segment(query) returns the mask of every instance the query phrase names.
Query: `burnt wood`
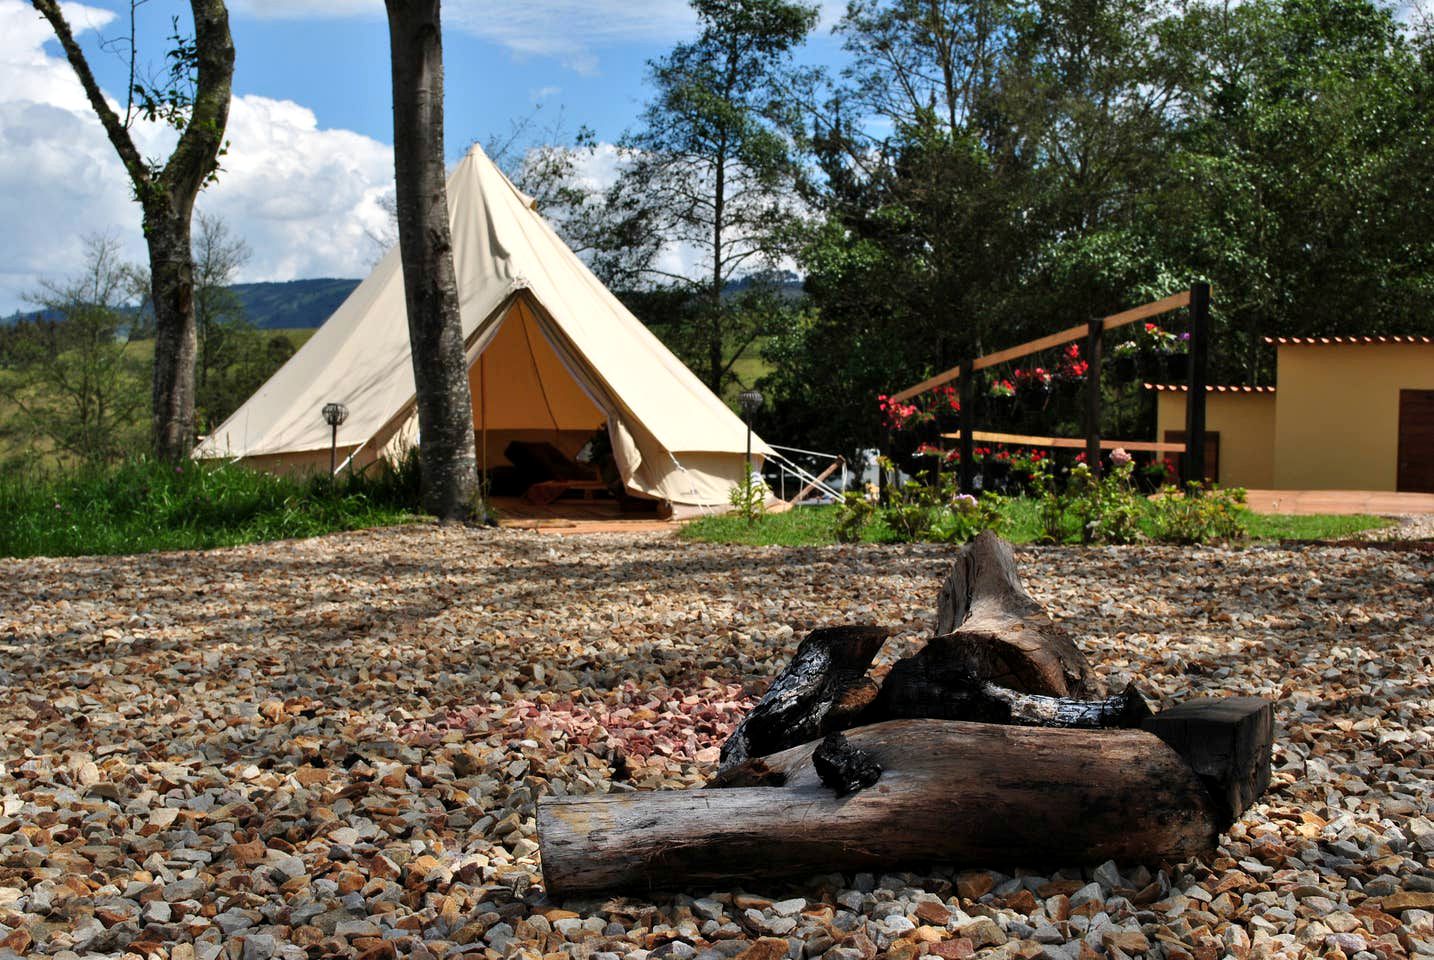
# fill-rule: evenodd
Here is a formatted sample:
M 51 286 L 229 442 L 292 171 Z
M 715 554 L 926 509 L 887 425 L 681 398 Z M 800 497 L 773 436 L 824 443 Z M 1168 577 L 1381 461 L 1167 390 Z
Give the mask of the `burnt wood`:
M 800 644 L 792 660 L 722 746 L 720 764 L 722 772 L 746 761 L 820 738 L 824 733 L 850 726 L 877 696 L 877 686 L 865 673 L 891 631 L 880 626 L 856 625 L 813 630 Z
M 855 746 L 840 733 L 829 733 L 812 754 L 813 766 L 821 782 L 835 791 L 838 797 L 872 786 L 881 776 L 882 768 L 871 754 Z
M 560 896 L 624 887 L 665 887 L 804 873 L 893 868 L 901 863 L 1075 863 L 1176 860 L 1213 853 L 1218 835 L 1269 786 L 1273 720 L 1271 704 L 1257 698 L 1193 701 L 1154 715 L 1134 685 L 1108 698 L 1071 640 L 1021 588 L 1010 547 L 985 533 L 961 552 L 942 590 L 937 635 L 915 654 L 895 663 L 879 687 L 867 672 L 890 631 L 878 626 L 848 626 L 813 631 L 722 749 L 720 769 L 706 789 L 540 799 L 538 806 L 539 843 L 548 894 Z
M 1215 803 L 1218 826 L 1223 830 L 1236 820 L 1269 786 L 1274 729 L 1273 706 L 1270 701 L 1255 697 L 1217 699 L 1203 698 L 1181 703 L 1144 720 L 1140 727 L 1157 736 L 1179 753 L 1206 785 Z

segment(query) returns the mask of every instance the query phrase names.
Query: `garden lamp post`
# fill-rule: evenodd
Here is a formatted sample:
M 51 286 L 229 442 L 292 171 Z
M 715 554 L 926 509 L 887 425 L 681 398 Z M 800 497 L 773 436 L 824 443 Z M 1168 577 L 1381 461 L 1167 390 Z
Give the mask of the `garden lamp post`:
M 758 390 L 746 390 L 739 394 L 738 401 L 746 423 L 746 457 L 745 461 L 746 475 L 745 484 L 749 491 L 752 484 L 752 459 L 751 455 L 752 427 L 752 418 L 761 408 L 764 401 L 763 395 Z M 751 520 L 750 513 L 748 519 L 750 524 Z
M 331 466 L 330 473 L 332 477 L 336 472 L 337 466 L 336 461 L 337 431 L 339 426 L 347 419 L 349 411 L 343 403 L 331 402 L 324 405 L 322 409 L 322 414 L 325 420 L 332 428 L 331 451 Z

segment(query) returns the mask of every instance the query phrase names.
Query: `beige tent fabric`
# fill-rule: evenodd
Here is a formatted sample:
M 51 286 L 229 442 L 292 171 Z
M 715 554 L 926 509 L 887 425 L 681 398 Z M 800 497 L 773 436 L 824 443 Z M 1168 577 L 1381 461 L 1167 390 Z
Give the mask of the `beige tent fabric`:
M 599 282 L 477 146 L 455 168 L 447 185 L 461 313 L 469 353 L 476 426 L 495 433 L 545 431 L 564 437 L 608 423 L 619 466 L 630 490 L 682 504 L 723 505 L 744 471 L 745 425 Z M 195 450 L 195 457 L 241 459 L 271 467 L 314 460 L 313 452 L 329 449 L 331 431 L 318 412 L 327 401 L 345 402 L 351 414 L 339 431 L 339 443 L 359 465 L 400 454 L 418 440 L 401 266 L 395 248 L 291 360 Z M 752 451 L 758 462 L 772 451 L 756 436 Z

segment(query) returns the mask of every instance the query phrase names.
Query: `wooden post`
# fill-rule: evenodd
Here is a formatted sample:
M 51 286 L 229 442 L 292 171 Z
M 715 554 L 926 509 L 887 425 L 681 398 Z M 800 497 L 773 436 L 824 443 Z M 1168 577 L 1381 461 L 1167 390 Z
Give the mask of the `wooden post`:
M 1206 281 L 1192 284 L 1190 302 L 1190 369 L 1188 383 L 1185 438 L 1186 450 L 1182 458 L 1184 481 L 1202 483 L 1206 476 L 1205 446 L 1206 434 L 1206 395 L 1207 391 L 1210 325 L 1210 286 Z
M 975 372 L 972 358 L 968 356 L 963 362 L 959 382 L 961 438 L 959 442 L 960 456 L 959 484 L 962 493 L 975 494 L 974 483 L 975 471 L 973 434 L 975 428 L 974 405 Z
M 1103 331 L 1105 322 L 1101 319 L 1092 319 L 1089 324 L 1086 343 L 1087 376 L 1086 395 L 1086 449 L 1087 463 L 1098 478 L 1102 470 L 1100 436 L 1101 412 L 1101 383 Z

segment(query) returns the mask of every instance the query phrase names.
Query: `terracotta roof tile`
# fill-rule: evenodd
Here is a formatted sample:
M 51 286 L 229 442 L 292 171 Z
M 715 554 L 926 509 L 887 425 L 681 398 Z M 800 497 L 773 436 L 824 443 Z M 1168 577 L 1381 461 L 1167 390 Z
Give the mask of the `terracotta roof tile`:
M 1253 394 L 1274 393 L 1276 388 L 1272 386 L 1226 385 L 1206 385 L 1207 392 L 1224 393 L 1242 393 Z M 1187 384 L 1161 384 L 1147 382 L 1143 384 L 1144 388 L 1160 392 L 1188 392 L 1189 388 Z
M 1348 344 L 1434 344 L 1434 337 L 1409 335 L 1380 335 L 1374 336 L 1295 337 L 1264 337 L 1265 344 L 1288 345 L 1325 345 Z

